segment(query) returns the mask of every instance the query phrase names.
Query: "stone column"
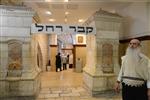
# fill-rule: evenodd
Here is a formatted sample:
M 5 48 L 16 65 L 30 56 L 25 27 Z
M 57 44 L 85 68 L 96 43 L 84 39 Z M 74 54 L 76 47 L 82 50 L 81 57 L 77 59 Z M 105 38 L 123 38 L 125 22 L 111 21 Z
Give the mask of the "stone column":
M 87 56 L 86 65 L 84 69 L 84 81 L 85 85 L 92 95 L 96 95 L 98 93 L 102 91 L 113 89 L 114 84 L 116 79 L 116 73 L 117 75 L 119 70 L 118 59 L 118 52 L 119 38 L 119 34 L 121 25 L 122 17 L 117 14 L 112 13 L 101 10 L 98 11 L 85 22 L 85 25 L 94 26 L 96 27 L 96 34 L 88 34 L 87 37 Z
M 30 28 L 32 23 L 32 18 L 34 14 L 34 12 L 30 9 L 25 7 L 17 6 L 8 6 L 0 5 L 0 31 L 0 54 L 1 52 L 0 61 L 1 61 L 0 68 L 0 97 L 7 97 L 11 96 L 11 98 L 18 96 L 21 97 L 25 96 L 33 99 L 37 95 L 40 88 L 40 84 L 39 75 L 40 71 L 36 65 L 32 62 L 34 58 L 32 50 L 33 46 L 31 40 Z
M 55 57 L 57 54 L 58 49 L 57 42 L 57 35 L 55 34 L 51 34 L 50 37 L 50 46 L 49 44 L 50 48 L 50 53 L 51 67 L 51 71 L 56 71 L 56 68 L 55 63 L 56 57 Z
M 41 55 L 42 59 L 42 64 L 41 69 L 42 71 L 46 71 L 46 69 L 48 61 L 48 46 L 49 48 L 48 43 L 49 45 L 48 41 L 49 43 L 48 38 L 49 38 L 47 34 L 37 34 L 36 36 L 36 40 L 38 44 L 39 48 L 38 46 L 38 49 L 41 49 L 41 53 L 42 57 Z

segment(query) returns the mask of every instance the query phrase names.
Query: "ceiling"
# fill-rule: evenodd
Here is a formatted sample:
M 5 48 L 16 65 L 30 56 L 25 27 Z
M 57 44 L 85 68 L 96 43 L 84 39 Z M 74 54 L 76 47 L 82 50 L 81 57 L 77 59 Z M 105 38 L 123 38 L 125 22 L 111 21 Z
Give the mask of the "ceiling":
M 22 0 L 25 6 L 30 7 L 37 13 L 40 19 L 40 23 L 53 24 L 66 24 L 81 25 L 94 13 L 100 9 L 102 9 L 110 12 L 117 13 L 118 8 L 119 10 L 123 9 L 131 4 L 131 3 L 136 2 L 146 2 L 149 0 Z M 58 36 L 58 39 L 64 43 L 73 43 L 73 37 L 71 34 L 68 34 L 64 35 Z M 3 4 L 12 3 L 13 3 L 17 1 L 17 3 L 21 1 L 21 0 L 3 0 L 1 1 L 5 3 Z M 46 14 L 46 10 L 47 11 L 51 12 L 51 14 Z M 67 12 L 68 12 L 68 14 L 64 14 Z M 81 20 L 80 22 L 78 21 Z
M 68 2 L 64 2 L 64 0 L 24 0 L 24 4 L 29 7 L 30 7 L 36 11 L 40 18 L 42 24 L 43 23 L 49 23 L 66 24 L 81 24 L 89 18 L 92 14 L 100 9 L 100 8 L 107 11 L 112 12 L 116 12 L 116 9 L 123 9 L 123 8 L 128 6 L 131 2 L 121 2 L 118 0 L 69 0 Z M 46 11 L 50 11 L 52 15 L 46 14 Z M 52 21 L 50 21 L 50 19 L 55 19 Z M 79 23 L 79 18 L 82 21 L 80 22 Z M 65 14 L 65 12 L 68 12 L 68 14 Z
M 136 2 L 144 2 L 148 0 L 24 0 L 24 4 L 29 7 L 36 11 L 40 18 L 41 22 L 41 23 L 45 23 L 62 24 L 66 24 L 81 25 L 94 13 L 100 9 L 102 9 L 113 13 L 117 13 L 118 8 L 119 9 L 123 9 L 131 4 L 131 3 Z M 73 42 L 73 36 L 70 34 L 62 34 L 58 36 L 58 38 L 62 43 L 67 44 L 72 44 Z M 46 14 L 46 11 L 50 11 L 52 13 L 50 14 Z M 68 14 L 64 14 L 67 12 L 68 12 Z M 52 19 L 53 19 L 53 21 L 49 21 Z M 80 22 L 78 21 L 81 20 Z
M 28 7 L 30 7 L 36 12 L 40 19 L 40 23 L 49 23 L 66 24 L 81 24 L 85 21 L 94 13 L 100 9 L 102 9 L 110 12 L 117 13 L 118 8 L 120 10 L 125 8 L 131 4 L 131 3 L 136 2 L 140 2 L 138 3 L 145 2 L 150 2 L 150 0 L 0 0 L 0 4 L 2 4 L 9 5 L 7 4 L 14 5 L 22 5 L 22 4 Z M 51 14 L 46 14 L 46 10 L 47 11 L 51 12 Z M 79 19 L 83 19 L 80 21 L 79 23 Z M 68 12 L 68 14 L 64 14 L 67 12 Z M 53 20 L 49 21 L 51 20 L 49 19 L 55 19 Z

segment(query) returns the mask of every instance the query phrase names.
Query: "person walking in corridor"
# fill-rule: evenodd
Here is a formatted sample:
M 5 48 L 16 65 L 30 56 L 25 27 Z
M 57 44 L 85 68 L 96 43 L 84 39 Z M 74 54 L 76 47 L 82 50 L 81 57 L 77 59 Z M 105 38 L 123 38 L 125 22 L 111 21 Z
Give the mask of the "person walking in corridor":
M 115 87 L 115 91 L 118 92 L 120 91 L 120 82 L 122 85 L 122 99 L 125 100 L 150 100 L 150 59 L 146 56 L 140 52 L 140 41 L 137 39 L 132 39 L 129 44 L 128 48 L 127 48 L 125 56 L 122 57 L 122 64 L 121 69 L 119 73 Z
M 62 71 L 61 68 L 61 57 L 59 52 L 56 56 L 56 62 L 55 60 L 56 66 L 56 72 L 57 72 L 59 68 L 61 72 Z
M 66 70 L 67 68 L 67 56 L 64 54 L 62 57 L 63 70 Z
M 70 54 L 69 57 L 69 68 L 73 68 L 73 54 Z

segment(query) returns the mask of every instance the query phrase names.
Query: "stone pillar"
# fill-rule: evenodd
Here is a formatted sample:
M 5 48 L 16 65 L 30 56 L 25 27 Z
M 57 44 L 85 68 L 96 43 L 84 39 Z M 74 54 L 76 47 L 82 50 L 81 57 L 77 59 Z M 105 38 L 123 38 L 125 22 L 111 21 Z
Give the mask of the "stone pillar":
M 51 71 L 56 71 L 56 68 L 55 63 L 56 57 L 55 57 L 57 54 L 58 49 L 57 42 L 57 35 L 55 34 L 51 34 L 50 37 L 50 53 L 51 67 Z
M 49 42 L 48 44 L 49 40 L 48 42 L 49 39 L 47 38 L 49 38 L 47 34 L 36 34 L 36 40 L 38 43 L 39 48 L 37 49 L 41 49 L 41 58 L 42 56 L 41 60 L 42 58 L 42 63 L 41 67 L 40 67 L 42 71 L 46 71 L 48 60 L 48 50 L 49 44 L 48 46 Z
M 95 13 L 90 19 L 85 22 L 85 24 L 91 26 L 95 26 L 96 28 L 96 34 L 88 34 L 87 37 L 87 56 L 86 65 L 84 69 L 84 81 L 85 85 L 92 95 L 96 95 L 98 93 L 102 91 L 109 90 L 113 89 L 115 81 L 116 81 L 116 73 L 117 75 L 119 70 L 118 59 L 118 54 L 119 36 L 119 32 L 121 24 L 122 18 L 122 17 L 116 14 L 107 12 L 100 9 L 100 10 Z
M 0 18 L 0 45 L 0 93 L 0 97 L 7 97 L 11 96 L 11 98 L 16 97 L 16 96 L 23 97 L 25 96 L 33 99 L 38 93 L 40 88 L 40 84 L 39 75 L 40 71 L 38 67 L 35 65 L 34 60 L 34 53 L 32 49 L 34 48 L 32 42 L 31 38 L 30 29 L 32 22 L 32 18 L 34 14 L 34 12 L 30 9 L 25 7 L 17 6 L 8 6 L 0 5 L 0 13 L 1 11 Z

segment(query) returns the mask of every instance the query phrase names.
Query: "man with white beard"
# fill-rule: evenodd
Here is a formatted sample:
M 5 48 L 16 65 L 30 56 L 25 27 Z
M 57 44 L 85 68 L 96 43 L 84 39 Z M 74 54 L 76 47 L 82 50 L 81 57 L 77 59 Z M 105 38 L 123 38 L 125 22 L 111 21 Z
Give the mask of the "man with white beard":
M 145 56 L 145 55 L 140 52 L 140 41 L 137 39 L 132 39 L 130 42 L 126 52 L 125 56 L 122 57 L 122 64 L 117 80 L 115 87 L 115 91 L 118 92 L 120 91 L 120 83 L 122 83 L 122 99 L 125 100 L 150 100 L 150 62 L 149 58 Z

